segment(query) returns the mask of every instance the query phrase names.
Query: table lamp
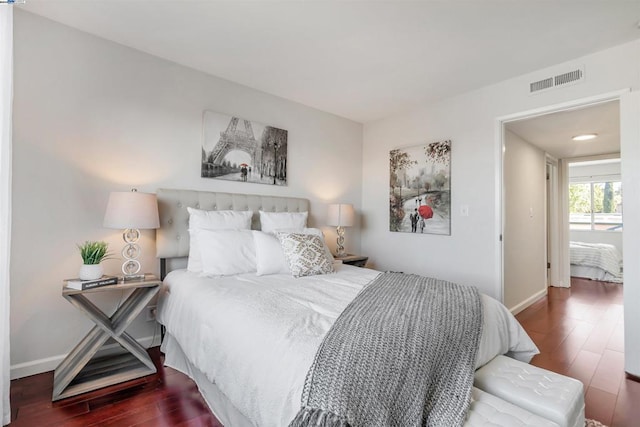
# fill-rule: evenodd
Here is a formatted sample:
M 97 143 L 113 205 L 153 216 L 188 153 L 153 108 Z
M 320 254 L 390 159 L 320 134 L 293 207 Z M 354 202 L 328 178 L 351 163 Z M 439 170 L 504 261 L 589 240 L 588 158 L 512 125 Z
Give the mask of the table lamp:
M 111 192 L 109 198 L 103 224 L 107 228 L 124 229 L 123 236 L 125 243 L 121 253 L 125 260 L 122 266 L 125 281 L 145 278 L 143 274 L 138 274 L 141 268 L 140 262 L 136 259 L 141 255 L 141 248 L 137 243 L 140 237 L 140 229 L 152 229 L 159 228 L 159 218 L 156 194 L 138 192 L 135 188 L 128 192 Z
M 330 204 L 328 209 L 327 224 L 329 225 L 336 226 L 337 236 L 337 246 L 336 257 L 339 258 L 347 256 L 344 246 L 345 239 L 344 238 L 344 227 L 352 226 L 354 222 L 354 212 L 353 205 L 349 204 Z

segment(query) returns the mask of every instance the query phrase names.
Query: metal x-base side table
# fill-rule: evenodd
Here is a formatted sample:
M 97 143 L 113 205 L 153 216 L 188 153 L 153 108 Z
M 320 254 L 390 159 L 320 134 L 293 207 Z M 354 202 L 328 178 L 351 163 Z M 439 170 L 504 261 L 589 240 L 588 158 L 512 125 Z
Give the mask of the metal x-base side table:
M 65 358 L 55 370 L 54 377 L 52 401 L 58 400 L 155 373 L 156 369 L 146 350 L 138 342 L 125 332 L 126 329 L 158 291 L 161 282 L 153 276 L 147 276 L 144 281 L 129 282 L 86 290 L 75 290 L 64 287 L 61 295 L 88 317 L 96 324 Z M 134 290 L 110 318 L 84 295 L 91 293 L 102 292 L 115 290 Z M 110 337 L 118 343 L 129 353 L 92 358 Z

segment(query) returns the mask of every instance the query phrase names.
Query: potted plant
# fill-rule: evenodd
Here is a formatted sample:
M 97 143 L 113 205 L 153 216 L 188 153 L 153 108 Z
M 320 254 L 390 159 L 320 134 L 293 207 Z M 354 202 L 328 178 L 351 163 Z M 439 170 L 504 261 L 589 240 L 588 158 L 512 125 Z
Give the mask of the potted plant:
M 108 244 L 103 241 L 87 241 L 81 245 L 77 245 L 83 260 L 83 264 L 80 269 L 79 276 L 80 280 L 96 280 L 103 276 L 103 269 L 100 263 L 109 257 L 110 253 L 108 251 Z

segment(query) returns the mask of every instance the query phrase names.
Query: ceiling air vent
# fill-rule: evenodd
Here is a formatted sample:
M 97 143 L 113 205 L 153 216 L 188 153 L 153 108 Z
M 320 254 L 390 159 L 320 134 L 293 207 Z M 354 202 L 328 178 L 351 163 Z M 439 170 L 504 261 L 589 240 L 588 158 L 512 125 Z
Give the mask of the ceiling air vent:
M 554 79 L 550 77 L 536 82 L 530 83 L 530 92 L 536 92 L 542 90 L 548 89 L 554 86 Z
M 530 83 L 530 94 L 538 93 L 567 85 L 578 83 L 584 79 L 584 66 L 570 71 Z

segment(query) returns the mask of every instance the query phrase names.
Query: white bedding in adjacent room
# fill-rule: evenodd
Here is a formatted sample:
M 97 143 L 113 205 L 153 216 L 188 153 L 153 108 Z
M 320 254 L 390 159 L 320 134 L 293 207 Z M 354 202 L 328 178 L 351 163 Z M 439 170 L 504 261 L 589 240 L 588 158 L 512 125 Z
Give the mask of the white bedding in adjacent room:
M 613 280 L 622 280 L 622 258 L 620 253 L 614 245 L 601 243 L 589 243 L 570 241 L 570 263 L 572 266 L 572 275 L 591 278 L 597 280 L 604 280 L 605 278 Z M 584 275 L 589 270 L 581 269 L 574 269 L 573 266 L 588 267 L 596 268 L 602 270 L 603 274 L 592 274 Z
M 165 279 L 165 285 L 158 304 L 158 319 L 178 342 L 189 361 L 208 377 L 228 397 L 229 401 L 255 425 L 266 426 L 287 426 L 299 409 L 303 384 L 308 370 L 323 338 L 340 313 L 365 285 L 371 282 L 380 272 L 373 270 L 337 264 L 336 273 L 298 278 L 283 274 L 257 276 L 253 273 L 224 277 L 208 278 L 183 270 L 172 271 Z M 480 366 L 499 354 L 507 354 L 527 362 L 538 350 L 515 319 L 501 303 L 483 295 L 484 313 L 484 326 L 476 365 Z

